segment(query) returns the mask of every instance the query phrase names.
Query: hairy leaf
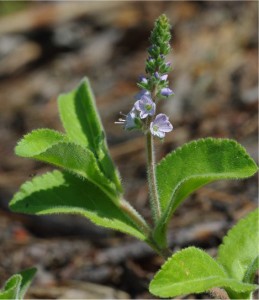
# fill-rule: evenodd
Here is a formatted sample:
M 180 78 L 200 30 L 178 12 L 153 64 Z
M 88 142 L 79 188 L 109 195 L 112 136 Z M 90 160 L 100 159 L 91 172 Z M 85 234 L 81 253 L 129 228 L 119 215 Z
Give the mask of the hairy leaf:
M 22 279 L 21 275 L 17 274 L 12 276 L 6 281 L 4 288 L 1 290 L 0 291 L 0 299 L 19 299 L 19 291 L 21 284 Z
M 46 151 L 46 150 L 52 146 L 61 142 L 68 142 L 68 140 L 65 135 L 53 130 L 49 129 L 36 129 L 38 130 L 34 130 L 28 134 L 27 134 L 20 140 L 15 148 L 15 153 L 16 155 L 29 158 Z
M 229 276 L 238 280 L 253 283 L 247 279 L 253 280 L 255 271 L 258 267 L 258 263 L 259 239 L 258 224 L 259 218 L 258 209 L 251 213 L 246 217 L 237 223 L 227 234 L 224 238 L 222 244 L 219 248 L 218 256 L 217 260 L 222 264 Z M 248 273 L 246 277 L 247 271 Z
M 257 167 L 255 163 L 242 146 L 233 140 L 225 139 L 217 139 L 208 138 L 188 143 L 169 154 L 157 165 L 157 182 L 162 212 L 162 217 L 156 229 L 155 238 L 159 243 L 164 244 L 165 241 L 160 237 L 164 237 L 166 228 L 171 216 L 176 209 L 187 196 L 200 187 L 217 180 L 226 179 L 232 179 L 245 178 L 251 176 L 257 171 Z
M 15 149 L 17 155 L 18 155 L 43 161 L 65 169 L 85 178 L 94 183 L 108 195 L 114 201 L 118 201 L 116 189 L 113 183 L 103 175 L 99 168 L 94 154 L 89 149 L 81 147 L 81 145 L 69 142 L 65 136 L 52 130 L 46 129 L 39 129 L 41 130 L 36 130 L 27 135 L 20 141 Z
M 195 247 L 190 247 L 176 253 L 170 258 L 165 263 L 155 276 L 153 280 L 151 281 L 149 289 L 152 294 L 162 297 L 172 297 L 192 293 L 198 293 L 205 292 L 214 287 L 227 287 L 231 290 L 239 292 L 250 292 L 256 289 L 256 285 L 246 284 L 233 279 L 229 278 L 221 265 L 219 264 L 205 252 Z
M 24 183 L 21 187 L 19 192 L 15 194 L 10 204 L 11 211 L 33 214 L 56 214 L 60 213 L 79 214 L 86 217 L 97 225 L 121 231 L 132 235 L 144 241 L 145 237 L 141 230 L 120 210 L 118 206 L 114 203 L 95 185 L 88 181 L 76 177 L 68 173 L 58 171 L 54 171 L 34 178 L 32 181 Z
M 256 273 L 259 268 L 259 255 L 258 255 L 249 266 L 245 274 L 243 281 L 248 283 L 252 283 L 254 282 Z
M 37 271 L 37 269 L 35 268 L 30 268 L 25 270 L 24 270 L 19 273 L 22 277 L 22 279 L 19 292 L 19 299 L 23 299 L 25 294 L 29 287 Z
M 4 287 L 0 292 L 0 299 L 23 299 L 24 296 L 36 272 L 36 268 L 31 268 L 23 271 L 10 277 L 6 282 Z
M 91 89 L 90 84 L 87 78 L 84 78 L 81 82 L 78 87 L 68 93 L 60 95 L 58 99 L 60 116 L 64 127 L 71 140 L 85 147 L 89 147 L 95 155 L 102 171 L 116 186 L 119 191 L 122 191 L 121 183 L 119 178 L 119 174 L 112 161 L 108 150 L 104 130 L 102 126 L 101 121 L 96 108 L 94 96 Z

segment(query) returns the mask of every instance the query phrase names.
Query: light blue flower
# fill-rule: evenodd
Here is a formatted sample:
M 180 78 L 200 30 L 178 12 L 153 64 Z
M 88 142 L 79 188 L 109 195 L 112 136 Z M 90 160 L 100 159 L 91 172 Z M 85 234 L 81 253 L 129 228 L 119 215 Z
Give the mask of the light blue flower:
M 168 117 L 164 114 L 158 114 L 153 122 L 151 122 L 150 126 L 150 130 L 152 134 L 159 137 L 160 138 L 164 138 L 165 134 L 165 133 L 169 132 L 173 130 L 173 126 L 170 122 Z
M 139 121 L 138 123 L 139 117 L 138 119 L 137 113 L 134 107 L 127 115 L 123 115 L 125 116 L 125 119 L 119 118 L 119 120 L 114 124 L 119 124 L 124 126 L 122 127 L 126 130 L 131 130 L 139 128 Z
M 164 96 L 168 97 L 169 96 L 175 93 L 169 88 L 167 86 L 166 88 L 162 88 L 160 92 L 161 95 Z
M 139 79 L 140 83 L 142 83 L 147 84 L 148 82 L 148 80 L 145 76 L 141 75 L 140 77 L 139 75 Z
M 141 99 L 136 102 L 134 106 L 136 110 L 140 111 L 139 112 L 139 115 L 142 120 L 148 116 L 153 116 L 155 113 L 156 106 L 155 104 L 149 96 L 145 96 L 145 94 Z
M 154 75 L 156 79 L 161 79 L 159 80 L 163 81 L 167 80 L 168 76 L 168 74 L 165 74 L 161 75 L 157 72 L 155 72 Z
M 139 100 L 143 98 L 141 97 L 147 96 L 151 96 L 151 93 L 148 91 L 144 89 L 142 90 L 136 95 L 135 96 L 134 98 L 137 100 Z

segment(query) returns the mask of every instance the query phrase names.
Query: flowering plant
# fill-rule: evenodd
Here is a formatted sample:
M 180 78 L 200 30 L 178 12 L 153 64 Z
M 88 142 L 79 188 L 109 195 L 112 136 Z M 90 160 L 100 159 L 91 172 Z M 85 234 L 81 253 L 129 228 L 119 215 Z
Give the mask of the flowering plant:
M 49 163 L 63 170 L 56 170 L 34 178 L 30 181 L 23 184 L 10 203 L 11 211 L 33 214 L 73 213 L 86 217 L 96 224 L 105 227 L 114 229 L 131 235 L 145 242 L 165 259 L 172 255 L 167 243 L 167 227 L 176 209 L 191 193 L 206 184 L 223 179 L 238 179 L 250 177 L 257 171 L 257 166 L 242 146 L 233 140 L 208 138 L 190 142 L 169 154 L 156 165 L 153 138 L 163 139 L 173 128 L 167 115 L 157 112 L 158 102 L 174 94 L 169 87 L 168 74 L 172 65 L 165 59 L 170 50 L 170 26 L 166 16 L 162 15 L 157 20 L 150 37 L 151 45 L 148 49 L 148 57 L 146 61 L 146 76 L 141 77 L 138 84 L 141 90 L 136 96 L 135 102 L 130 112 L 116 123 L 121 124 L 125 130 L 139 130 L 145 135 L 146 145 L 148 178 L 152 224 L 148 223 L 123 196 L 123 189 L 119 173 L 112 160 L 107 145 L 105 135 L 95 104 L 94 98 L 89 82 L 86 78 L 72 91 L 59 97 L 58 101 L 60 116 L 66 133 L 62 133 L 48 129 L 35 130 L 24 136 L 15 149 L 17 155 Z M 219 264 L 202 251 L 192 247 L 186 249 L 170 258 L 152 282 L 150 288 L 151 292 L 162 297 L 175 296 L 192 292 L 201 292 L 216 287 L 224 287 L 233 300 L 241 295 L 248 299 L 257 286 L 252 284 L 256 266 L 256 245 L 258 236 L 247 239 L 247 231 L 235 229 L 235 236 L 240 245 L 239 254 L 234 255 L 233 245 L 228 247 L 228 237 L 220 249 Z M 235 275 L 234 270 L 228 271 L 228 255 L 234 259 L 243 258 L 241 245 L 250 254 L 245 257 L 245 262 L 239 275 Z M 248 219 L 249 226 L 254 226 L 255 213 Z M 240 243 L 242 233 L 244 242 Z

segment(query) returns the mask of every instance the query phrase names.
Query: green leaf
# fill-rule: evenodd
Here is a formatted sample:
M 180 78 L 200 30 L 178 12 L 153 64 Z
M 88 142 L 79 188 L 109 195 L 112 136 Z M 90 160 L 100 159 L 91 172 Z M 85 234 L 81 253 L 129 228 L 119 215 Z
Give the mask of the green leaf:
M 17 274 L 12 276 L 6 281 L 6 282 L 2 290 L 0 290 L 0 299 L 19 299 L 19 290 L 21 285 L 22 277 L 21 275 Z
M 259 268 L 259 256 L 257 256 L 250 265 L 247 269 L 247 270 L 244 277 L 243 281 L 247 283 L 252 283 L 254 282 L 256 273 Z
M 15 154 L 20 156 L 29 158 L 41 153 L 45 151 L 52 146 L 61 142 L 67 142 L 69 141 L 66 137 L 65 135 L 53 130 L 49 129 L 36 129 L 38 130 L 34 130 L 28 134 L 27 134 L 20 140 L 15 148 Z
M 81 82 L 78 87 L 68 93 L 60 95 L 58 99 L 60 116 L 64 127 L 69 138 L 76 143 L 89 148 L 95 155 L 102 171 L 116 186 L 119 191 L 122 191 L 121 183 L 118 172 L 111 159 L 106 142 L 105 134 L 98 112 L 96 108 L 94 96 L 91 89 L 90 84 L 87 78 L 84 78 Z
M 155 276 L 153 280 L 151 281 L 149 289 L 152 294 L 161 297 L 173 297 L 193 293 L 198 293 L 205 292 L 214 287 L 227 287 L 232 290 L 239 292 L 250 292 L 256 289 L 256 285 L 246 284 L 233 279 L 229 278 L 220 264 L 219 264 L 205 252 L 195 247 L 190 247 L 176 253 L 170 258 L 165 263 Z
M 155 232 L 155 238 L 161 245 L 165 245 L 165 235 L 166 227 L 173 213 L 186 197 L 200 187 L 217 180 L 245 178 L 251 176 L 257 171 L 257 167 L 255 163 L 242 146 L 233 140 L 225 139 L 217 139 L 208 138 L 188 143 L 169 154 L 158 164 L 156 169 L 158 190 L 161 204 L 162 216 Z
M 19 273 L 22 277 L 22 279 L 19 292 L 19 299 L 23 299 L 25 295 L 25 294 L 29 287 L 36 273 L 37 269 L 35 268 L 31 268 L 24 270 Z
M 25 136 L 18 144 L 15 149 L 16 154 L 24 157 L 31 158 L 43 161 L 65 169 L 87 179 L 95 184 L 107 194 L 113 201 L 118 202 L 119 200 L 115 186 L 110 180 L 106 178 L 99 168 L 94 155 L 90 150 L 81 146 L 81 145 L 69 142 L 65 136 L 52 130 L 46 129 L 41 129 L 33 131 Z
M 24 296 L 36 272 L 36 268 L 31 268 L 23 271 L 10 277 L 6 282 L 4 287 L 3 290 L 0 290 L 0 299 L 23 299 Z
M 58 171 L 54 171 L 35 178 L 32 181 L 24 183 L 21 187 L 19 192 L 15 194 L 10 203 L 10 207 L 11 211 L 32 214 L 57 214 L 61 213 L 74 214 L 79 214 L 89 219 L 97 225 L 117 230 L 134 236 L 142 240 L 146 239 L 140 228 L 135 225 L 119 208 L 116 204 L 111 201 L 97 186 L 86 180 L 83 180 L 68 173 Z
M 223 242 L 219 248 L 218 256 L 217 260 L 222 264 L 226 271 L 229 276 L 238 280 L 247 282 L 252 283 L 252 282 L 248 280 L 249 278 L 253 279 L 253 275 L 258 267 L 258 262 L 257 258 L 259 253 L 258 254 L 259 236 L 258 227 L 259 223 L 258 222 L 259 218 L 258 209 L 251 213 L 245 218 L 238 222 L 227 234 L 224 238 Z

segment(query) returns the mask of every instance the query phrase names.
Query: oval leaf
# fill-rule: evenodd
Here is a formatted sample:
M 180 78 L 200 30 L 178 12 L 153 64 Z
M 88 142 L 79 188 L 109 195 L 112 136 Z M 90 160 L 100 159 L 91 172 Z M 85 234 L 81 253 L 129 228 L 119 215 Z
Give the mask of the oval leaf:
M 15 148 L 15 154 L 22 157 L 26 157 L 29 158 L 41 153 L 45 151 L 52 146 L 60 142 L 64 142 L 68 140 L 65 135 L 53 130 L 49 129 L 36 129 L 38 130 L 34 130 L 28 134 L 27 134 L 20 140 Z
M 36 268 L 31 268 L 20 272 L 19 274 L 16 274 L 10 277 L 6 282 L 4 287 L 0 292 L 0 299 L 23 299 L 24 296 L 36 272 Z
M 31 268 L 24 270 L 19 273 L 22 277 L 22 279 L 19 292 L 19 299 L 23 299 L 25 295 L 25 294 L 29 287 L 36 273 L 37 269 L 35 268 Z
M 170 258 L 165 263 L 160 270 L 155 276 L 153 280 L 151 281 L 149 289 L 152 294 L 161 297 L 173 297 L 193 293 L 198 293 L 205 292 L 214 287 L 227 287 L 236 291 L 253 291 L 256 287 L 255 285 L 247 284 L 228 278 L 223 268 L 216 261 L 203 251 L 194 247 L 190 247 L 176 253 Z
M 122 191 L 122 188 L 118 172 L 113 163 L 110 156 L 107 145 L 104 131 L 98 112 L 96 108 L 94 96 L 88 79 L 84 78 L 78 86 L 78 87 L 67 93 L 59 96 L 58 100 L 60 116 L 64 127 L 68 136 L 70 137 L 72 141 L 85 147 L 90 148 L 97 158 L 98 163 L 104 173 L 116 186 L 119 191 Z
M 27 135 L 20 141 L 15 149 L 17 155 L 18 155 L 43 161 L 65 169 L 83 177 L 96 184 L 100 188 L 114 201 L 118 201 L 117 191 L 113 183 L 105 177 L 99 168 L 94 154 L 90 150 L 79 145 L 68 141 L 68 139 L 63 135 L 50 129 L 39 129 L 41 130 L 36 130 Z
M 0 290 L 0 299 L 19 299 L 19 292 L 21 284 L 22 278 L 22 276 L 18 274 L 11 276 L 6 282 L 2 290 Z
M 171 216 L 175 210 L 182 202 L 186 197 L 200 187 L 217 180 L 226 179 L 232 179 L 245 178 L 251 176 L 257 171 L 257 167 L 255 163 L 243 147 L 233 140 L 225 139 L 217 139 L 207 138 L 185 144 L 184 146 L 169 154 L 158 164 L 156 169 L 157 175 L 157 182 L 162 212 L 162 216 L 155 233 L 155 238 L 159 243 L 164 244 L 166 226 L 169 221 Z
M 259 218 L 258 209 L 251 213 L 246 217 L 237 223 L 227 234 L 224 238 L 221 246 L 220 244 L 217 260 L 222 264 L 229 276 L 237 280 L 249 282 L 248 279 L 251 278 L 251 281 L 254 277 L 254 274 L 258 267 L 258 251 L 259 239 L 258 224 Z
M 79 214 L 89 219 L 97 225 L 121 231 L 132 235 L 142 240 L 146 239 L 140 228 L 133 223 L 119 208 L 116 204 L 109 200 L 106 194 L 100 190 L 97 186 L 88 181 L 76 177 L 68 173 L 63 173 L 59 171 L 55 171 L 44 175 L 35 177 L 32 181 L 27 182 L 22 185 L 19 192 L 15 194 L 10 203 L 10 207 L 11 211 L 32 214 L 58 214 L 62 213 L 73 214 Z

